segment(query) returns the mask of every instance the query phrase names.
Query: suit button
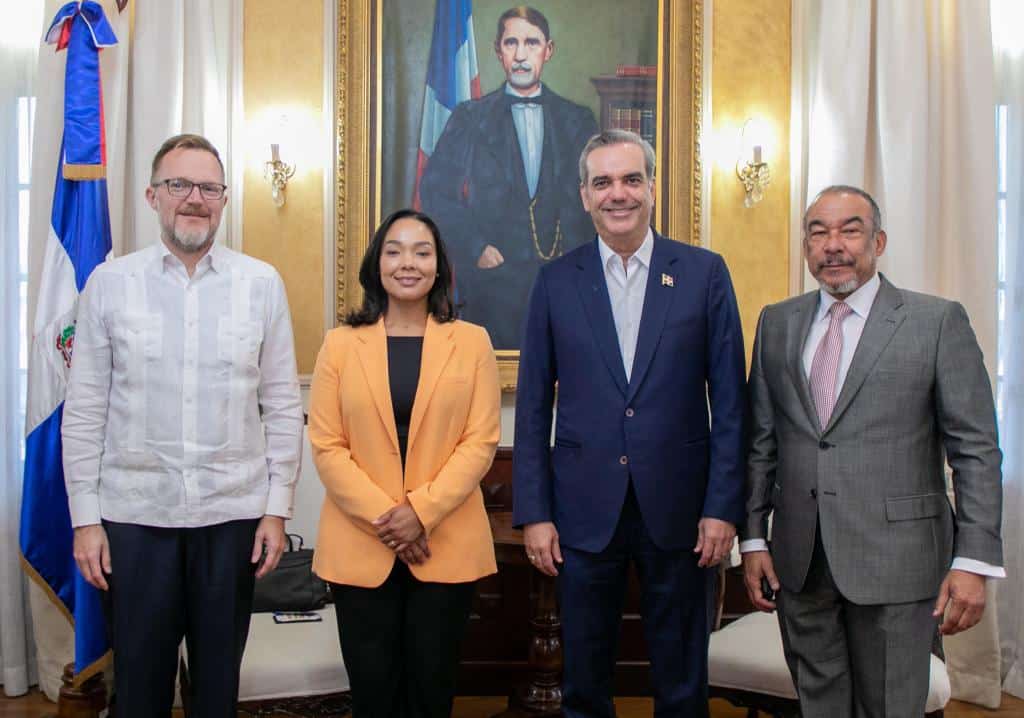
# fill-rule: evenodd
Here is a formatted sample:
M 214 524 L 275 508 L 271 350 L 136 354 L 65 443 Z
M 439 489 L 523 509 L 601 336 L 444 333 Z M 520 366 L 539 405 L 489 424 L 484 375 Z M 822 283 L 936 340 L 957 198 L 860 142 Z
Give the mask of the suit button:
M 625 416 L 630 418 L 634 416 L 635 413 L 633 408 L 630 407 L 625 410 Z
M 826 441 L 822 440 L 819 443 L 819 448 L 822 450 L 826 450 L 832 447 L 833 446 Z
M 626 465 L 628 462 L 628 457 L 624 455 L 619 457 L 619 463 L 622 465 Z
M 816 499 L 817 497 L 817 490 L 813 488 L 809 492 L 812 499 Z

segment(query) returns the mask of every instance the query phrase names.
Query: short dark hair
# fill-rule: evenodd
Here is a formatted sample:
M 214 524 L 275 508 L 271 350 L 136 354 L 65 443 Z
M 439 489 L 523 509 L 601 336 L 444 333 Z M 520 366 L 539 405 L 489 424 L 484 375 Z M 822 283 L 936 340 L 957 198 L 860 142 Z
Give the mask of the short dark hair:
M 807 224 L 810 210 L 823 196 L 834 194 L 854 194 L 866 200 L 870 207 L 872 214 L 872 237 L 882 230 L 882 216 L 879 206 L 873 197 L 866 191 L 860 188 L 849 185 L 837 184 L 828 186 L 816 194 L 814 198 L 808 205 L 803 217 L 802 228 L 805 238 L 806 238 L 808 228 Z
M 213 155 L 221 168 L 222 176 L 225 176 L 224 166 L 218 151 L 211 142 L 201 135 L 185 133 L 173 136 L 163 143 L 153 158 L 151 170 L 151 182 L 155 180 L 158 168 L 164 156 L 176 149 L 195 149 L 208 152 Z
M 387 234 L 396 222 L 406 218 L 417 220 L 428 228 L 434 239 L 437 262 L 437 277 L 427 296 L 428 312 L 440 323 L 453 321 L 456 317 L 455 307 L 452 296 L 453 272 L 438 226 L 429 216 L 413 209 L 400 209 L 389 215 L 377 229 L 364 255 L 359 272 L 359 281 L 364 291 L 363 303 L 360 307 L 349 312 L 344 320 L 345 324 L 355 327 L 376 323 L 387 309 L 388 297 L 381 280 L 380 265 L 382 250 Z
M 646 179 L 651 181 L 654 177 L 656 166 L 656 157 L 654 149 L 649 142 L 636 133 L 628 130 L 618 129 L 608 129 L 590 137 L 580 155 L 578 168 L 581 186 L 586 184 L 589 178 L 588 173 L 587 160 L 590 154 L 598 148 L 620 144 L 632 144 L 640 147 L 644 156 Z
M 532 7 L 521 5 L 510 8 L 501 14 L 497 22 L 497 29 L 495 41 L 495 48 L 500 47 L 502 38 L 505 32 L 505 24 L 507 20 L 515 18 L 523 19 L 541 30 L 546 40 L 551 41 L 550 33 L 548 21 L 544 15 L 539 11 Z

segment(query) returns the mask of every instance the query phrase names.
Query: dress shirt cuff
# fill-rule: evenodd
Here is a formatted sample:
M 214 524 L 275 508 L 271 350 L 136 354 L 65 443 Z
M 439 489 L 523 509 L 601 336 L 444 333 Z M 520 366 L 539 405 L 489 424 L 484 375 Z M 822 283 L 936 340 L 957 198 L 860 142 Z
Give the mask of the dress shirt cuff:
M 290 485 L 286 486 L 272 483 L 269 488 L 267 503 L 265 514 L 279 517 L 287 519 L 291 519 L 293 514 L 293 507 L 294 485 Z
M 101 524 L 102 520 L 98 495 L 94 493 L 88 493 L 75 496 L 68 496 L 70 514 L 72 527 L 76 528 L 89 525 Z
M 741 554 L 744 553 L 760 551 L 768 551 L 769 549 L 767 542 L 763 539 L 750 539 L 739 542 L 739 550 Z
M 959 570 L 976 574 L 992 578 L 1006 578 L 1006 573 L 1004 568 L 973 559 L 959 557 L 955 557 L 952 562 L 951 569 Z

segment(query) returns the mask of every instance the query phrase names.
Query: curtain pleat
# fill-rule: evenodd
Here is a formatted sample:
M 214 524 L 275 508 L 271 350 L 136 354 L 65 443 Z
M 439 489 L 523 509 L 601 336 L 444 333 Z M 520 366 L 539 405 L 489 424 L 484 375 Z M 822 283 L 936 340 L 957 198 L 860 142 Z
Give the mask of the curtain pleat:
M 1024 12 L 1017 2 L 993 2 L 993 26 L 997 36 L 1006 36 L 1011 46 L 995 48 L 997 101 L 1006 107 L 1006 198 L 1003 325 L 1001 330 L 1000 361 L 1002 367 L 1000 432 L 1003 451 L 1004 493 L 1003 532 L 1008 578 L 1000 589 L 998 601 L 1003 670 L 1003 690 L 1024 699 L 1024 550 L 1024 452 L 1024 249 L 1021 244 L 1024 240 L 1024 43 L 1019 38 L 1019 23 L 1024 21 Z

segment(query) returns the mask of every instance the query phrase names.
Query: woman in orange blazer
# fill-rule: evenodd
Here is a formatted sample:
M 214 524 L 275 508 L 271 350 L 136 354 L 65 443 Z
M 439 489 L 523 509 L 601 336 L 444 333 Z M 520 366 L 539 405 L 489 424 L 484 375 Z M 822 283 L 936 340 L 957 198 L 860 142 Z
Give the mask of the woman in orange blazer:
M 423 214 L 405 209 L 390 215 L 376 232 L 359 270 L 364 303 L 325 337 L 312 381 L 309 430 L 316 466 L 326 490 L 313 566 L 316 574 L 332 584 L 342 652 L 351 683 L 354 718 L 410 718 L 450 716 L 460 640 L 467 624 L 475 579 L 496 572 L 493 542 L 479 484 L 492 462 L 500 433 L 500 392 L 496 363 L 488 334 L 482 327 L 456 320 L 450 293 L 452 273 L 436 224 Z

